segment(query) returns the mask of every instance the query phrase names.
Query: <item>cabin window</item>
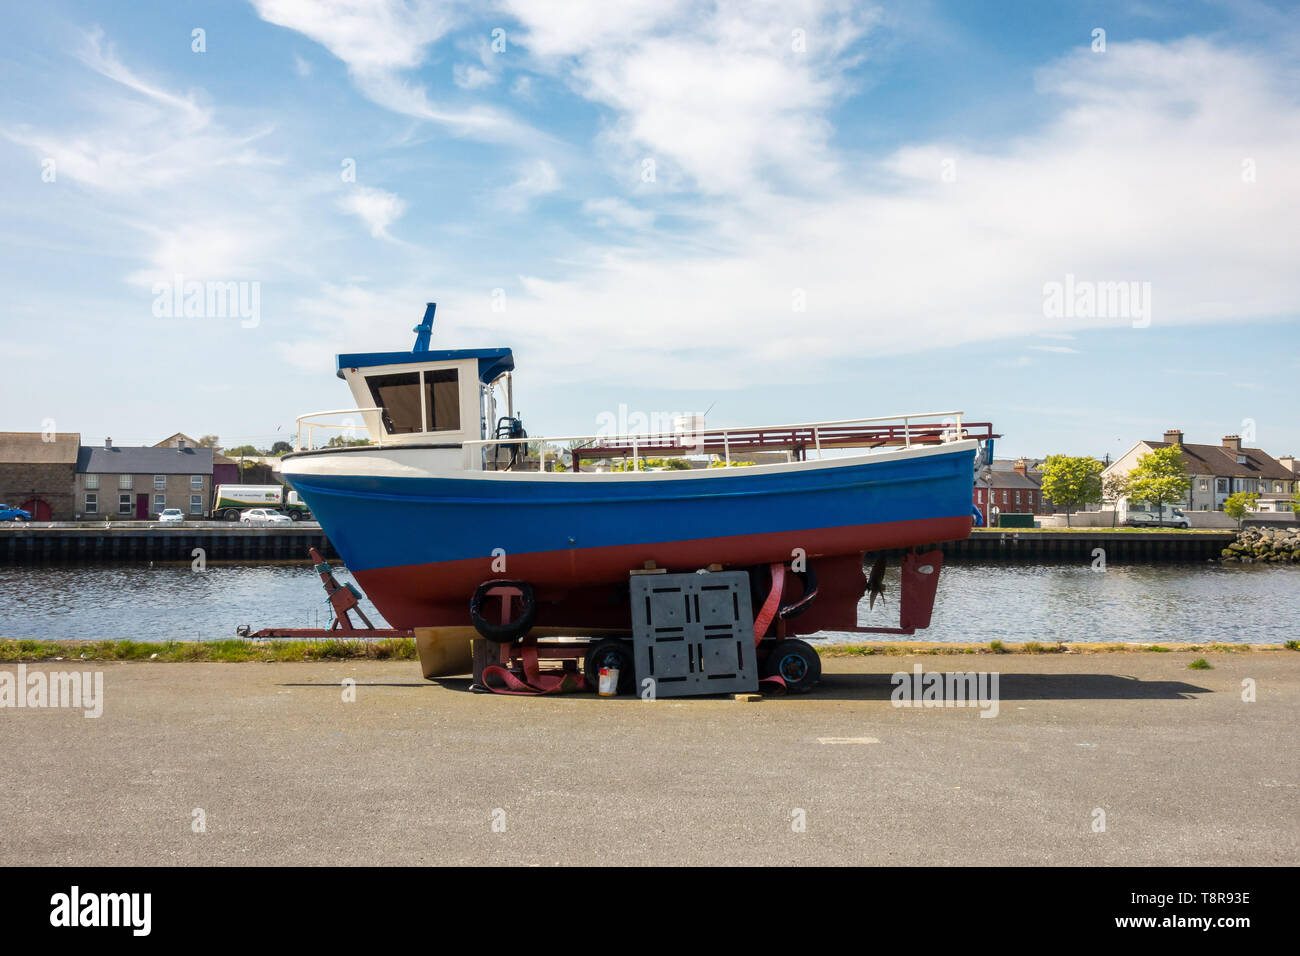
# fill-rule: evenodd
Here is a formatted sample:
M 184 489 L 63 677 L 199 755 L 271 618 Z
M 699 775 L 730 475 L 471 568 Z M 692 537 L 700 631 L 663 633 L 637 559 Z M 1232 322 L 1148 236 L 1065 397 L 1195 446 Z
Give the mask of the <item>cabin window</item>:
M 457 369 L 440 369 L 417 372 L 369 376 L 367 381 L 374 405 L 383 409 L 381 415 L 387 434 L 408 434 L 426 431 L 460 431 L 459 387 Z M 421 400 L 421 384 L 423 384 L 423 404 Z M 422 420 L 422 414 L 427 414 L 427 422 Z
M 382 408 L 381 417 L 388 434 L 408 434 L 422 431 L 420 389 L 420 377 L 418 372 L 370 376 L 367 380 L 375 406 Z
M 460 431 L 459 388 L 457 369 L 439 369 L 424 371 L 425 395 L 429 421 L 428 431 Z

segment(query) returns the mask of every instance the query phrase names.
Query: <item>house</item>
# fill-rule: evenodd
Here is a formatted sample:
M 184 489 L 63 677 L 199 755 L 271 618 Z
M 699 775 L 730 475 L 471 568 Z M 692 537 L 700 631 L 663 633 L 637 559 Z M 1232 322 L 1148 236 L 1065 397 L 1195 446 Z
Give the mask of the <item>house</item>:
M 178 508 L 187 516 L 202 517 L 208 513 L 213 491 L 213 449 L 189 446 L 117 447 L 109 437 L 102 446 L 81 446 L 76 459 L 76 513 L 82 518 L 150 519 L 166 508 Z
M 212 479 L 214 486 L 224 484 L 233 484 L 240 482 L 238 462 L 222 454 L 217 449 L 213 449 L 213 470 Z M 186 434 L 178 432 L 157 443 L 154 447 L 195 448 L 202 447 L 200 442 Z
M 0 432 L 0 503 L 18 506 L 31 514 L 35 521 L 72 520 L 75 514 L 75 471 L 81 437 L 78 433 Z
M 1001 513 L 1044 514 L 1044 504 L 1040 484 L 1041 480 L 1040 461 L 1023 458 L 1013 460 L 995 459 L 989 470 L 989 482 L 977 481 L 973 493 L 973 504 L 989 520 L 988 504 Z
M 1186 444 L 1182 430 L 1172 429 L 1165 432 L 1163 441 L 1141 440 L 1103 471 L 1103 478 L 1113 474 L 1129 474 L 1141 457 L 1159 448 L 1178 446 L 1192 482 L 1188 497 L 1174 505 L 1190 511 L 1222 511 L 1224 503 L 1230 495 L 1238 492 L 1259 493 L 1262 502 L 1269 501 L 1269 510 L 1289 510 L 1300 480 L 1293 456 L 1275 459 L 1260 449 L 1243 447 L 1239 435 L 1226 435 L 1220 445 Z M 1279 501 L 1285 506 L 1277 509 Z

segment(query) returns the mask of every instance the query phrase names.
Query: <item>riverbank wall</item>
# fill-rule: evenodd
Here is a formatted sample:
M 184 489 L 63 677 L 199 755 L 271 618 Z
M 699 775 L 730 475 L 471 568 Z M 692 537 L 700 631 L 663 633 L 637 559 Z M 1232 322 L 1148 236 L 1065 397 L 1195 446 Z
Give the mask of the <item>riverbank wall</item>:
M 309 548 L 316 547 L 325 558 L 337 558 L 337 553 L 317 524 L 300 523 L 284 527 L 249 527 L 215 523 L 193 523 L 170 527 L 153 523 L 145 527 L 72 525 L 39 527 L 11 526 L 0 529 L 0 565 L 114 563 L 246 561 L 253 562 L 288 561 L 310 561 Z

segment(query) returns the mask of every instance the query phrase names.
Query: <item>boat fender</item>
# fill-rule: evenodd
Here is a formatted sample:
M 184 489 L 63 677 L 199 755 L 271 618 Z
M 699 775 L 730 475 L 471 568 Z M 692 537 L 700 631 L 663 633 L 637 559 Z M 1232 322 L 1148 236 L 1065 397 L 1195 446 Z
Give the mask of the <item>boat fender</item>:
M 488 640 L 498 643 L 511 643 L 526 635 L 535 621 L 537 610 L 537 602 L 532 586 L 526 581 L 490 580 L 479 585 L 470 602 L 470 619 L 478 633 Z M 499 587 L 512 587 L 520 592 L 519 602 L 522 608 L 518 617 L 513 621 L 505 623 L 487 621 L 482 612 L 483 604 L 491 590 Z

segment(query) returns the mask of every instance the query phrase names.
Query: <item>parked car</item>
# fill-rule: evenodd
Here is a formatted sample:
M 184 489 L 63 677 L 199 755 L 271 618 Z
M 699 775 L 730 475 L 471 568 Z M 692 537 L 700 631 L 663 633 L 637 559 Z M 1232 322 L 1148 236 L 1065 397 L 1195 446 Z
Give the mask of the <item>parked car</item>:
M 284 525 L 292 525 L 292 521 L 289 517 L 278 512 L 273 509 L 261 508 L 244 511 L 239 518 L 242 524 L 267 526 Z
M 1130 509 L 1126 521 L 1129 526 L 1138 527 L 1155 527 L 1160 526 L 1187 529 L 1190 525 L 1189 520 L 1181 509 L 1168 506 L 1164 506 L 1161 511 L 1154 511 Z
M 5 504 L 0 504 L 0 521 L 28 521 L 32 520 L 32 515 L 28 512 L 18 507 Z
M 184 514 L 180 509 L 172 508 L 168 508 L 159 513 L 157 521 L 166 523 L 181 522 L 185 520 Z

